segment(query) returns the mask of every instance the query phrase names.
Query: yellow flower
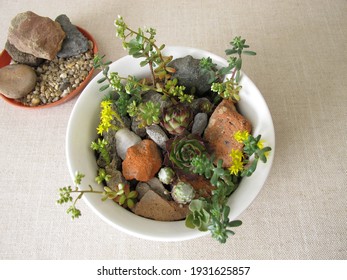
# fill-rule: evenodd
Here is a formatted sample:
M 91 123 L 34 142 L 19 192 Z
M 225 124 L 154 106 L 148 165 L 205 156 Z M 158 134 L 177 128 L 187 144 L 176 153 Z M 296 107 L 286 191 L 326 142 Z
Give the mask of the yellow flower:
M 240 150 L 236 150 L 232 149 L 229 155 L 233 160 L 233 161 L 237 160 L 242 161 L 243 157 L 243 152 Z
M 100 136 L 105 130 L 106 132 L 111 128 L 114 126 L 110 123 L 113 119 L 115 114 L 116 114 L 113 110 L 111 104 L 112 106 L 112 101 L 108 100 L 103 100 L 100 105 L 102 109 L 101 111 L 100 118 L 100 123 L 98 127 L 97 128 L 97 132 Z
M 245 130 L 243 131 L 238 130 L 240 131 L 238 131 L 234 134 L 234 138 L 237 142 L 242 143 L 246 140 L 247 140 L 249 135 L 248 131 Z
M 232 174 L 237 175 L 238 173 L 238 172 L 243 170 L 243 165 L 242 161 L 238 160 L 233 160 L 233 162 L 231 166 L 229 168 L 230 174 Z

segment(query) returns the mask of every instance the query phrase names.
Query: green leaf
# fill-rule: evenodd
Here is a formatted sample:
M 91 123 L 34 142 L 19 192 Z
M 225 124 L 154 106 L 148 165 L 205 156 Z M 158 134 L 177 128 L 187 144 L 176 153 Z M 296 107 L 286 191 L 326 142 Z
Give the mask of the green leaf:
M 138 195 L 137 191 L 131 191 L 128 195 L 128 199 L 136 198 Z
M 231 55 L 237 53 L 237 50 L 235 49 L 228 49 L 226 50 L 225 51 L 226 55 Z
M 235 63 L 235 65 L 236 69 L 241 70 L 242 64 L 242 59 L 240 58 L 238 58 Z
M 107 84 L 102 86 L 99 88 L 99 91 L 104 91 L 109 88 L 109 86 L 111 85 Z
M 119 204 L 122 205 L 124 204 L 126 200 L 126 196 L 124 195 L 122 195 L 119 200 Z
M 107 77 L 104 77 L 100 79 L 96 82 L 98 83 L 102 83 L 107 80 Z
M 142 61 L 140 62 L 140 66 L 143 67 L 149 63 L 149 61 L 147 60 Z
M 241 53 L 248 55 L 252 55 L 252 56 L 256 55 L 256 52 L 252 51 L 246 51 L 248 50 L 244 51 Z
M 240 81 L 241 73 L 239 69 L 236 73 L 236 75 L 235 79 L 236 83 L 239 83 Z
M 240 220 L 235 220 L 228 223 L 229 228 L 230 227 L 237 227 L 242 225 L 242 221 Z
M 193 229 L 195 228 L 195 226 L 193 222 L 194 219 L 192 214 L 189 214 L 186 218 L 185 223 L 186 227 Z

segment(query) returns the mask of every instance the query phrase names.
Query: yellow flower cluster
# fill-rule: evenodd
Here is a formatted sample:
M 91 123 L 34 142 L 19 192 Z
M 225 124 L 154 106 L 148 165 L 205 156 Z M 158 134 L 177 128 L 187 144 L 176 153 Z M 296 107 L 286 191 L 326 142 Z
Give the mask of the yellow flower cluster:
M 114 127 L 111 122 L 116 114 L 117 113 L 113 111 L 112 106 L 112 101 L 108 100 L 104 100 L 106 101 L 102 101 L 100 105 L 101 107 L 100 122 L 98 127 L 97 128 L 97 133 L 100 135 L 104 134 L 102 133 L 104 132 L 108 132 L 109 129 Z
M 229 168 L 230 174 L 232 174 L 237 175 L 239 171 L 242 171 L 243 169 L 243 152 L 240 150 L 236 150 L 232 149 L 231 153 L 229 155 L 232 159 L 232 164 Z
M 232 174 L 236 175 L 241 171 L 244 169 L 243 164 L 243 158 L 244 156 L 242 151 L 240 150 L 236 150 L 232 149 L 231 153 L 229 155 L 232 159 L 232 164 L 229 168 L 230 174 Z M 238 130 L 233 136 L 236 141 L 240 143 L 242 143 L 248 138 L 249 134 L 247 130 L 242 131 Z
M 234 134 L 234 138 L 237 142 L 242 143 L 246 140 L 248 139 L 249 133 L 247 130 L 241 131 L 240 130 L 238 131 Z

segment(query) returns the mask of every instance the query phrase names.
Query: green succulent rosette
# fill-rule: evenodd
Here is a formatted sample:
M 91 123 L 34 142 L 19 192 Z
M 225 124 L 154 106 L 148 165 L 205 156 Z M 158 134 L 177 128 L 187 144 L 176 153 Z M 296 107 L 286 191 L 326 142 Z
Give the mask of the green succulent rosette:
M 187 172 L 191 171 L 192 167 L 191 163 L 193 158 L 197 156 L 201 155 L 206 152 L 205 146 L 202 140 L 201 140 L 195 135 L 190 134 L 186 136 L 179 136 L 168 142 L 167 148 L 170 161 L 175 169 L 179 169 Z

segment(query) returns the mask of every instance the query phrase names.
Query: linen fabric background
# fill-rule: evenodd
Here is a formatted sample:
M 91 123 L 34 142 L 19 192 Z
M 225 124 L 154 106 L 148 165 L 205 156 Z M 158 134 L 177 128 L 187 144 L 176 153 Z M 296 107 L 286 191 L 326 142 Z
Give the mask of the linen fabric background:
M 169 45 L 179 45 L 205 49 L 223 57 L 233 36 L 241 35 L 258 55 L 244 58 L 243 69 L 261 91 L 271 111 L 276 132 L 276 156 L 271 173 L 258 197 L 240 217 L 244 224 L 236 229 L 236 235 L 222 246 L 208 236 L 189 241 L 170 243 L 147 241 L 129 236 L 111 227 L 95 215 L 82 200 L 79 205 L 84 216 L 72 222 L 66 213 L 66 206 L 56 205 L 59 187 L 71 184 L 65 156 L 65 139 L 68 120 L 77 98 L 57 107 L 39 110 L 25 110 L 14 107 L 0 99 L 0 259 L 346 259 L 347 255 L 347 159 L 347 4 L 346 0 L 240 1 L 204 0 L 194 1 L 159 1 L 155 0 L 123 1 L 26 1 L 0 0 L 0 45 L 4 47 L 10 22 L 15 15 L 28 10 L 53 19 L 65 13 L 73 23 L 89 31 L 97 41 L 100 52 L 114 61 L 126 54 L 115 35 L 114 20 L 121 14 L 132 27 L 145 26 L 157 28 L 157 41 Z

